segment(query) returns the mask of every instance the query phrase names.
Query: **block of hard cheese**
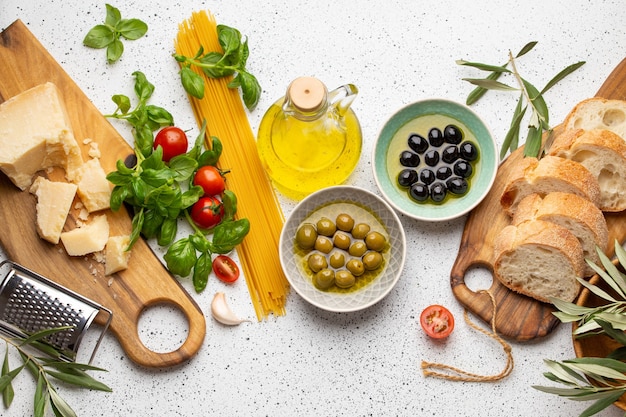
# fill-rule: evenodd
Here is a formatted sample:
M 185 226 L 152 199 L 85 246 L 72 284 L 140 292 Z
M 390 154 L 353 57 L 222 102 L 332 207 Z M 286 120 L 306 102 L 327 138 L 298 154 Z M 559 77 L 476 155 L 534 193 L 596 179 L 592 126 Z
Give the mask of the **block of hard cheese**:
M 77 175 L 78 194 L 85 207 L 90 213 L 96 211 L 106 209 L 110 207 L 111 189 L 111 184 L 106 178 L 106 174 L 98 159 L 94 158 L 86 162 L 77 170 Z
M 63 232 L 60 238 L 67 252 L 71 256 L 80 256 L 100 251 L 104 249 L 109 237 L 109 225 L 105 214 L 94 216 L 91 222 L 81 227 L 78 227 L 68 232 Z
M 58 243 L 70 209 L 77 190 L 77 185 L 70 183 L 50 181 L 44 177 L 38 176 L 33 183 L 29 191 L 37 196 L 36 215 L 36 227 L 40 237 L 54 244 Z
M 27 189 L 31 184 L 35 173 L 40 170 L 55 166 L 65 169 L 67 179 L 73 180 L 77 169 L 82 163 L 81 151 L 74 137 L 70 121 L 58 89 L 54 84 L 48 82 L 34 87 L 11 98 L 0 104 L 0 168 L 16 186 L 23 190 Z
M 130 242 L 130 236 L 113 236 L 108 239 L 105 250 L 105 275 L 109 275 L 127 268 L 131 252 L 130 250 L 126 250 Z

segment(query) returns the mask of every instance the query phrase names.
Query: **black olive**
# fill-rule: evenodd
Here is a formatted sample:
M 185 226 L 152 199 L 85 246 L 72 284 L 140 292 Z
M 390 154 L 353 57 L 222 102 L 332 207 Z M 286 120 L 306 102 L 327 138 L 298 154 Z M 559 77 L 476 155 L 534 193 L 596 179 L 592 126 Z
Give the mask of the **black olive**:
M 455 163 L 453 168 L 454 174 L 458 176 L 463 178 L 467 178 L 471 176 L 473 172 L 473 169 L 471 164 L 464 160 L 460 160 Z
M 462 158 L 468 161 L 473 161 L 477 159 L 478 157 L 478 151 L 474 144 L 470 142 L 463 142 L 460 146 L 460 154 Z
M 431 198 L 434 202 L 438 203 L 444 200 L 447 194 L 447 190 L 446 185 L 440 182 L 435 182 L 430 188 L 430 196 Z
M 454 125 L 449 125 L 444 128 L 444 137 L 446 142 L 452 144 L 458 144 L 462 142 L 463 138 L 463 133 L 461 129 Z
M 412 133 L 414 134 L 409 135 L 408 140 L 408 146 L 414 151 L 418 153 L 423 153 L 427 150 L 429 145 L 425 138 L 418 134 Z
M 437 169 L 436 174 L 437 179 L 444 180 L 452 176 L 452 169 L 448 166 L 442 166 Z
M 439 153 L 435 150 L 429 150 L 424 156 L 424 161 L 427 165 L 432 167 L 436 166 L 439 162 L 440 158 Z
M 409 192 L 410 197 L 419 202 L 422 202 L 427 200 L 429 196 L 429 190 L 427 185 L 420 183 L 415 183 L 410 187 Z
M 434 127 L 429 130 L 428 136 L 428 140 L 431 146 L 438 147 L 442 145 L 444 141 L 444 137 L 443 134 L 439 128 Z
M 427 168 L 423 169 L 419 172 L 419 180 L 425 184 L 428 185 L 432 184 L 435 180 L 435 175 L 433 171 Z
M 124 165 L 128 168 L 132 169 L 133 168 L 136 166 L 138 161 L 137 158 L 136 154 L 132 153 L 127 156 L 124 161 Z
M 403 169 L 399 174 L 397 180 L 399 186 L 404 187 L 408 187 L 414 183 L 418 180 L 418 175 L 416 171 L 412 169 Z
M 420 164 L 420 159 L 418 155 L 417 154 L 410 151 L 403 151 L 400 155 L 400 164 L 406 167 L 416 167 Z
M 466 193 L 468 189 L 468 185 L 467 181 L 463 178 L 457 177 L 451 177 L 446 183 L 448 190 L 452 193 L 458 195 L 462 195 Z
M 443 149 L 441 156 L 442 161 L 446 162 L 447 163 L 451 163 L 458 159 L 459 155 L 458 149 L 456 145 L 450 145 Z

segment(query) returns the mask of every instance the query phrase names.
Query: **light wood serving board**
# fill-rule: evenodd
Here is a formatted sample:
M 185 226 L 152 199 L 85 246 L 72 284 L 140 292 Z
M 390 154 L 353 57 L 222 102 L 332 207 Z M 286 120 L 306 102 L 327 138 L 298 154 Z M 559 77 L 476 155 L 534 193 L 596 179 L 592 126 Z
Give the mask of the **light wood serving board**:
M 0 243 L 10 259 L 112 310 L 113 316 L 110 329 L 132 361 L 147 367 L 166 367 L 179 364 L 193 357 L 201 347 L 206 333 L 206 322 L 202 311 L 176 279 L 165 269 L 145 241 L 141 239 L 133 246 L 129 269 L 105 278 L 103 266 L 91 257 L 69 257 L 61 244 L 53 245 L 39 238 L 35 228 L 35 197 L 26 191 L 20 191 L 4 174 L 0 173 Z M 17 20 L 0 34 L 0 102 L 41 83 L 52 82 L 60 89 L 70 117 L 76 139 L 83 151 L 83 160 L 88 161 L 89 145 L 84 145 L 82 140 L 89 138 L 97 143 L 101 152 L 101 163 L 106 172 L 114 171 L 117 159 L 125 159 L 133 150 L 21 21 Z M 138 322 L 141 314 L 147 307 L 160 304 L 169 304 L 181 309 L 188 321 L 188 338 L 176 351 L 162 353 L 151 351 L 141 342 L 138 331 Z M 106 211 L 112 235 L 129 233 L 131 229 L 130 215 L 123 209 L 117 212 Z M 76 224 L 77 212 L 71 212 L 65 227 L 68 231 Z M 96 318 L 96 323 L 103 324 L 105 318 L 103 313 Z M 62 172 L 51 172 L 48 176 L 63 178 Z
M 487 268 L 493 274 L 494 239 L 503 228 L 511 222 L 501 207 L 499 200 L 512 167 L 523 155 L 519 148 L 501 164 L 493 188 L 483 202 L 471 212 L 465 225 L 457 258 L 450 273 L 450 281 L 454 295 L 466 308 L 487 322 L 491 324 L 493 307 L 488 294 L 473 291 L 465 284 L 465 274 L 471 269 L 477 267 Z M 499 334 L 510 339 L 524 341 L 546 336 L 561 322 L 552 315 L 553 307 L 516 293 L 501 284 L 494 278 L 489 291 L 495 298 L 497 306 L 495 326 Z M 626 100 L 626 58 L 613 71 L 597 93 L 597 97 Z M 610 257 L 613 253 L 612 243 L 616 239 L 623 243 L 626 238 L 626 212 L 605 215 L 609 227 Z

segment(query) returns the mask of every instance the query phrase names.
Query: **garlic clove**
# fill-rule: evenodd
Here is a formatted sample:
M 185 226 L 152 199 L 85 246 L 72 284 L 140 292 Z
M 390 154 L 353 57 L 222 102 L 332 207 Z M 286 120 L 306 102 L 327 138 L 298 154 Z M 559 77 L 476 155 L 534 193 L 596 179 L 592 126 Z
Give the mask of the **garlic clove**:
M 211 312 L 214 319 L 223 324 L 232 326 L 241 324 L 243 322 L 250 322 L 250 320 L 240 318 L 235 315 L 227 304 L 225 294 L 222 292 L 217 292 L 214 296 L 211 305 Z

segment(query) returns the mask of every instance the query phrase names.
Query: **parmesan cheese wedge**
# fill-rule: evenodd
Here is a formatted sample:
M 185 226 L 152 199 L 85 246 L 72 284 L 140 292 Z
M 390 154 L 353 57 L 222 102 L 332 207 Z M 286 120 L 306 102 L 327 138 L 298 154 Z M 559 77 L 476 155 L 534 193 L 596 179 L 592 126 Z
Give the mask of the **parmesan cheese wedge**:
M 127 268 L 131 252 L 126 250 L 130 242 L 130 236 L 113 236 L 108 239 L 105 250 L 105 275 L 109 275 Z
M 74 137 L 70 120 L 58 89 L 54 84 L 48 82 L 34 87 L 15 96 L 0 104 L 0 168 L 19 189 L 26 190 L 32 183 L 34 174 L 38 171 L 57 166 L 64 168 L 67 180 L 74 180 L 77 168 L 83 163 L 80 149 Z
M 41 177 L 37 177 L 29 190 L 37 197 L 36 214 L 36 225 L 37 231 L 41 238 L 54 244 L 58 243 L 70 209 L 78 187 L 73 183 L 53 182 Z
M 91 222 L 81 227 L 76 228 L 70 231 L 61 233 L 60 238 L 67 252 L 71 256 L 81 256 L 100 251 L 104 249 L 109 237 L 109 225 L 105 214 L 94 216 Z
M 92 212 L 110 208 L 111 189 L 111 185 L 106 178 L 106 174 L 98 159 L 91 159 L 86 162 L 78 169 L 77 174 L 78 195 L 88 212 Z

